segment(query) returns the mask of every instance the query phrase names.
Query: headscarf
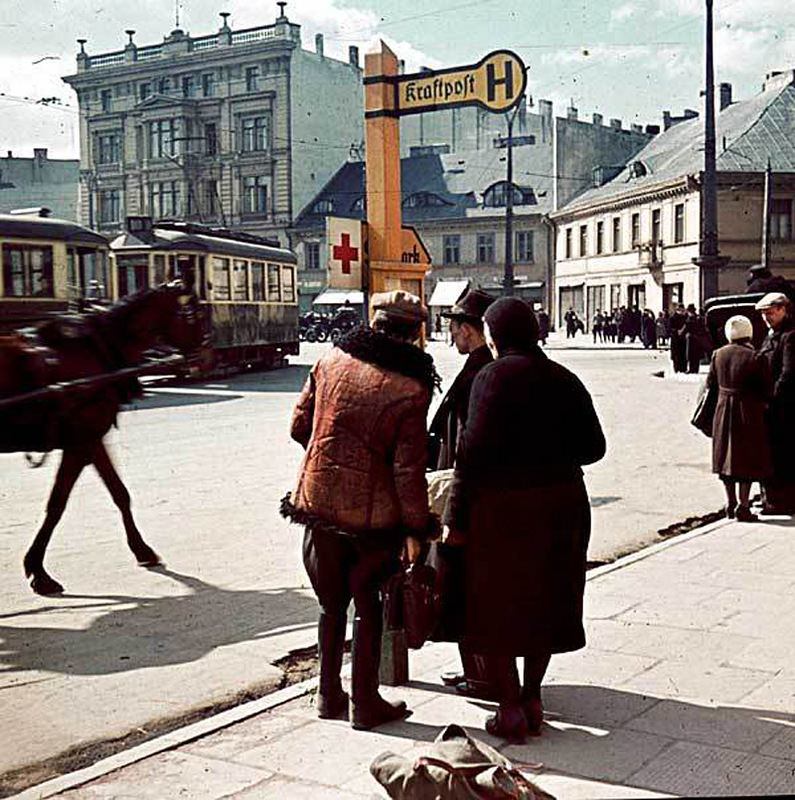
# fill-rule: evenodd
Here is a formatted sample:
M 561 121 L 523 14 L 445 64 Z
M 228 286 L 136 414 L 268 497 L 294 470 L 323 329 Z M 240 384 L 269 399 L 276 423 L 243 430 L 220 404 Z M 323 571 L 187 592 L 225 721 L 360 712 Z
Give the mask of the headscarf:
M 492 338 L 500 354 L 510 350 L 526 352 L 536 346 L 539 338 L 539 327 L 538 322 L 530 306 L 524 301 L 515 297 L 501 297 L 488 307 L 484 315 L 484 320 L 487 324 Z

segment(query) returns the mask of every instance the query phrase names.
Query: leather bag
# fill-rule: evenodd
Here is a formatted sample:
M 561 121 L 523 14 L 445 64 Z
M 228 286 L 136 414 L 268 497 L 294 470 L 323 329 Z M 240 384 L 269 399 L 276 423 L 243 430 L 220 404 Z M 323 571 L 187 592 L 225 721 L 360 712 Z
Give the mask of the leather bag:
M 695 411 L 690 423 L 707 436 L 711 437 L 714 416 L 717 404 L 718 394 L 718 389 L 716 385 L 709 385 L 706 380 L 702 385 L 699 394 Z
M 438 624 L 441 605 L 436 572 L 434 568 L 424 563 L 415 563 L 410 565 L 402 572 L 390 577 L 382 589 L 384 604 L 384 623 L 387 630 L 403 630 L 405 634 L 406 644 L 410 649 L 419 649 L 431 636 Z
M 394 800 L 555 800 L 552 796 L 541 789 L 521 773 L 513 763 L 491 747 L 471 737 L 458 725 L 452 724 L 443 729 L 434 741 L 409 757 L 386 752 L 378 756 L 370 766 L 370 773 Z M 541 765 L 523 765 L 536 768 Z

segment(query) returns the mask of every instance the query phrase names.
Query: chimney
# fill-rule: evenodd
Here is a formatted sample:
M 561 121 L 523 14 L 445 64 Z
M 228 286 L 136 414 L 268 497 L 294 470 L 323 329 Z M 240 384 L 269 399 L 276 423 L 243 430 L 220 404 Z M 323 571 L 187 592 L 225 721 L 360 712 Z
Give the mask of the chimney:
M 598 113 L 593 113 L 593 124 L 596 128 L 602 126 L 603 122 L 603 115 Z
M 719 111 L 723 111 L 727 107 L 732 104 L 732 83 L 722 82 L 719 87 Z
M 648 124 L 650 125 L 646 125 L 645 130 L 646 134 L 653 136 L 659 135 L 660 131 L 660 126 L 654 125 Z
M 37 163 L 40 163 L 47 160 L 47 156 L 48 152 L 47 148 L 34 148 L 34 158 Z
M 315 37 L 316 52 L 319 56 L 323 57 L 324 53 L 324 38 L 322 33 L 317 33 Z
M 405 60 L 401 58 L 398 62 L 398 74 L 405 74 Z
M 671 127 L 671 112 L 666 110 L 667 111 L 663 111 L 663 130 L 666 131 Z
M 567 119 L 572 120 L 578 120 L 578 109 L 570 105 L 567 109 Z
M 643 132 L 643 128 L 641 125 L 637 124 L 631 124 L 631 131 L 634 133 L 641 133 Z
M 359 67 L 359 47 L 352 45 L 349 48 L 349 63 L 354 66 Z
M 610 127 L 615 130 L 622 130 L 622 119 L 612 118 L 610 121 Z
M 7 153 L 7 158 L 11 159 L 12 157 L 13 159 L 13 154 L 11 150 L 8 150 Z

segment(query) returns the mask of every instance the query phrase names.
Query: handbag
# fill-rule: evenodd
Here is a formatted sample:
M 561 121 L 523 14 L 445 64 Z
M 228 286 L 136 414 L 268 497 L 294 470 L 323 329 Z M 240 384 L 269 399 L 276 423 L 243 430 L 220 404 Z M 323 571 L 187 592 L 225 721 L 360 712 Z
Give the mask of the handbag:
M 695 411 L 690 423 L 707 436 L 711 437 L 714 416 L 717 404 L 718 394 L 718 389 L 716 385 L 705 381 L 702 385 L 699 394 Z
M 440 612 L 440 597 L 437 586 L 437 574 L 434 568 L 424 563 L 415 563 L 408 566 L 405 570 L 389 577 L 382 590 L 384 606 L 384 622 L 386 630 L 403 630 L 405 634 L 406 644 L 410 649 L 419 649 L 431 636 L 437 626 Z
M 460 725 L 452 724 L 444 728 L 434 742 L 419 749 L 419 754 L 408 757 L 389 752 L 379 755 L 371 764 L 370 771 L 377 782 L 385 788 L 390 798 L 397 800 L 555 800 L 552 796 L 541 789 L 521 773 L 511 761 L 491 747 L 469 736 Z

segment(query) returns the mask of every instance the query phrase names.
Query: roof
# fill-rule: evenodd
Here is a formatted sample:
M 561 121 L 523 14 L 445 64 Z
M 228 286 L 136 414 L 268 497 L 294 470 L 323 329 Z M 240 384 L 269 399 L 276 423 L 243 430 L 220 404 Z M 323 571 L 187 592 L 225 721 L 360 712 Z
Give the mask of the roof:
M 401 158 L 401 194 L 404 204 L 402 216 L 405 223 L 468 217 L 505 215 L 504 208 L 482 207 L 482 196 L 492 185 L 505 180 L 507 151 L 505 147 Z M 514 183 L 534 202 L 514 206 L 516 214 L 546 214 L 551 210 L 553 189 L 551 154 L 550 148 L 539 145 L 518 145 L 513 147 Z M 364 195 L 364 162 L 346 162 L 298 216 L 294 227 L 315 227 L 322 224 L 325 214 L 313 210 L 318 201 L 330 201 L 332 215 L 351 218 L 362 218 L 361 201 Z M 405 204 L 407 199 L 421 194 L 429 195 L 429 202 L 413 207 Z
M 450 307 L 454 305 L 463 295 L 469 287 L 469 280 L 458 281 L 452 280 L 450 281 L 440 281 L 436 284 L 428 304 L 429 306 Z
M 795 172 L 795 84 L 781 81 L 752 98 L 732 104 L 716 115 L 717 170 L 727 172 L 764 172 L 769 159 L 774 172 Z M 657 187 L 699 172 L 703 169 L 703 121 L 697 117 L 676 124 L 656 137 L 628 163 L 616 177 L 604 185 L 587 191 L 561 209 L 564 214 L 601 202 L 620 198 L 624 193 Z M 637 169 L 646 173 L 638 176 Z
M 326 290 L 316 297 L 313 301 L 313 305 L 345 305 L 347 301 L 350 305 L 363 304 L 364 300 L 363 292 L 359 290 Z
M 107 246 L 107 240 L 101 235 L 75 222 L 55 218 L 14 214 L 0 214 L 0 235 L 12 237 L 31 239 L 54 239 L 71 243 L 98 246 Z
M 242 241 L 230 238 L 199 233 L 166 229 L 156 227 L 144 238 L 129 232 L 122 233 L 111 241 L 110 246 L 113 251 L 119 253 L 125 251 L 143 250 L 166 251 L 173 250 L 203 252 L 219 252 L 226 255 L 252 259 L 285 261 L 293 263 L 297 262 L 295 254 L 287 249 Z

